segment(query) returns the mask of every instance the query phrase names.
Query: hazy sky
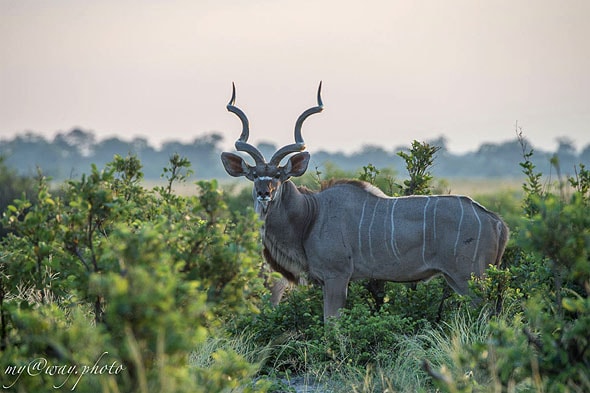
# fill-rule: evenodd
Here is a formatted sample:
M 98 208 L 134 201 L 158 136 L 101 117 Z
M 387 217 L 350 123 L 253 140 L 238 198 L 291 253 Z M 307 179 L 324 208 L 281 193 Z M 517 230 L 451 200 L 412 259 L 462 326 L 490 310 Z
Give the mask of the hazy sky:
M 156 144 L 172 139 L 188 141 L 213 130 L 222 133 L 229 148 L 242 130 L 238 118 L 224 109 L 231 95 L 231 81 L 237 85 L 237 104 L 249 115 L 252 142 L 269 141 L 279 145 L 292 143 L 294 122 L 301 112 L 314 104 L 318 81 L 323 80 L 324 112 L 309 118 L 302 130 L 309 150 L 352 151 L 365 144 L 377 144 L 387 149 L 445 135 L 452 152 L 473 150 L 483 142 L 501 142 L 514 138 L 516 120 L 535 146 L 554 149 L 556 137 L 568 137 L 580 148 L 590 143 L 590 1 L 502 0 L 391 1 L 187 0 L 150 1 L 0 0 L 0 140 L 28 130 L 52 136 L 76 127 L 94 131 L 98 137 L 116 136 L 126 139 L 143 135 Z

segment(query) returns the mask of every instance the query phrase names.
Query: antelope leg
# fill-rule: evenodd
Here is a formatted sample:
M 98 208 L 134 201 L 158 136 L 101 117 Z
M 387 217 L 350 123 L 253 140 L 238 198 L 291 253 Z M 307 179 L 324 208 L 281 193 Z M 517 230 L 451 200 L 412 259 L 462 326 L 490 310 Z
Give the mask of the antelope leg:
M 289 287 L 290 283 L 286 278 L 282 278 L 272 283 L 270 288 L 271 294 L 271 304 L 276 307 L 280 302 L 286 289 Z
M 339 316 L 339 309 L 345 306 L 347 295 L 348 279 L 344 277 L 339 277 L 337 278 L 332 278 L 324 280 L 323 290 L 324 306 L 324 321 L 327 322 L 330 317 L 335 317 Z

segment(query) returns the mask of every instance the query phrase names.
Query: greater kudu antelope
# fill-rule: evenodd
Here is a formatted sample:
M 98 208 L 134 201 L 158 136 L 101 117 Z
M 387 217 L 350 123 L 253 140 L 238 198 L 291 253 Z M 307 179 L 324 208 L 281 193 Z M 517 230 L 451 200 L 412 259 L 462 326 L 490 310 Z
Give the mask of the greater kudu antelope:
M 244 176 L 254 183 L 253 194 L 255 207 L 263 223 L 262 237 L 265 258 L 274 269 L 293 282 L 304 275 L 323 286 L 324 308 L 324 319 L 338 315 L 338 310 L 345 305 L 349 280 L 374 279 L 398 282 L 417 282 L 441 274 L 456 292 L 463 294 L 468 293 L 468 282 L 472 275 L 481 276 L 490 264 L 499 265 L 509 236 L 508 228 L 500 217 L 468 197 L 455 195 L 429 196 L 389 197 L 368 183 L 357 181 L 337 181 L 316 194 L 295 186 L 289 179 L 305 174 L 310 157 L 301 134 L 301 127 L 306 118 L 323 110 L 320 82 L 317 95 L 317 105 L 303 112 L 297 120 L 295 128 L 295 143 L 281 147 L 268 163 L 258 149 L 247 142 L 249 135 L 249 124 L 246 115 L 235 105 L 235 85 L 227 109 L 238 116 L 242 123 L 242 132 L 235 144 L 236 150 L 248 153 L 256 161 L 253 167 L 236 154 L 225 152 L 220 155 L 226 171 L 233 177 Z M 291 154 L 285 164 L 281 166 L 281 160 Z

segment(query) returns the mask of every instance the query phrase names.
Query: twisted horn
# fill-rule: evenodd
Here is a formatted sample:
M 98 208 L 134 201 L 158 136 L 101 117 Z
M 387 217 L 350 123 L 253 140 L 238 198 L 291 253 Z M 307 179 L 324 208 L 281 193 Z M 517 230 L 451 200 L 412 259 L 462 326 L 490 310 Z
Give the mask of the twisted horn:
M 242 132 L 239 138 L 235 143 L 236 150 L 245 152 L 251 155 L 254 159 L 257 164 L 261 164 L 265 163 L 265 159 L 259 150 L 254 146 L 248 143 L 247 142 L 249 135 L 249 122 L 246 116 L 243 111 L 234 105 L 236 96 L 235 85 L 232 81 L 232 96 L 227 106 L 227 110 L 237 115 L 240 119 L 242 123 Z
M 296 144 L 291 144 L 283 147 L 276 152 L 271 159 L 270 164 L 278 165 L 283 158 L 288 154 L 303 151 L 306 147 L 301 132 L 303 122 L 311 115 L 317 113 L 322 112 L 323 108 L 323 103 L 321 97 L 321 92 L 322 82 L 320 81 L 317 94 L 317 106 L 308 109 L 300 115 L 296 122 L 294 134 Z

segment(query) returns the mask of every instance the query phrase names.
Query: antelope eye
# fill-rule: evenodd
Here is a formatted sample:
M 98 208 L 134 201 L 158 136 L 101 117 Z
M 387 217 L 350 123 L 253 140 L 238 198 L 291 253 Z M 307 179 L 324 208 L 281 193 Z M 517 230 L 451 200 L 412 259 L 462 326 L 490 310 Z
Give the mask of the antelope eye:
M 275 179 L 279 179 L 281 175 L 280 172 L 277 172 L 274 176 Z

